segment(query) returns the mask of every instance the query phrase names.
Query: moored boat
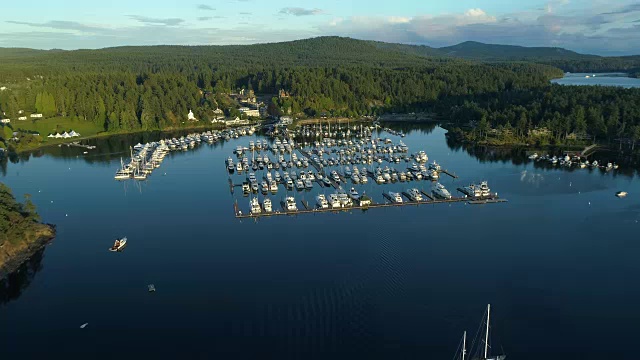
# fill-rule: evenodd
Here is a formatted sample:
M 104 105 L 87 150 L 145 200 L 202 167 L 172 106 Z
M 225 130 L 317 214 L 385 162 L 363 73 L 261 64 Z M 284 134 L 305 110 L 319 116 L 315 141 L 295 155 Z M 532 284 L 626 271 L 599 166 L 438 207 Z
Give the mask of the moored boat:
M 115 240 L 114 244 L 109 250 L 113 252 L 120 251 L 125 247 L 127 242 L 127 238 L 125 237 L 123 237 L 123 238 Z

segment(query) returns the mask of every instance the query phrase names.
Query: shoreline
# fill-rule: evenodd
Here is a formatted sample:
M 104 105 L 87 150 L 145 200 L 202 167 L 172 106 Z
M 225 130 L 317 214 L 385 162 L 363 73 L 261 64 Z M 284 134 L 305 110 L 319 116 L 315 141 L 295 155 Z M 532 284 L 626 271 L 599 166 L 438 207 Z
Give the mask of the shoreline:
M 15 151 L 15 154 L 23 154 L 59 145 L 67 145 L 75 142 L 79 142 L 84 140 L 88 140 L 111 137 L 113 136 L 132 135 L 145 133 L 158 131 L 159 132 L 163 132 L 201 130 L 218 130 L 220 129 L 219 125 L 200 125 L 202 126 L 179 127 L 175 127 L 160 129 L 141 130 L 112 132 L 102 132 L 94 135 L 74 138 L 73 141 L 66 141 L 50 143 L 42 143 L 37 146 L 31 147 L 17 151 Z
M 45 233 L 41 233 L 35 240 L 30 241 L 26 239 L 16 245 L 8 245 L 6 242 L 0 249 L 0 280 L 15 272 L 24 263 L 53 240 L 56 235 L 56 229 L 55 225 L 49 224 L 39 224 Z

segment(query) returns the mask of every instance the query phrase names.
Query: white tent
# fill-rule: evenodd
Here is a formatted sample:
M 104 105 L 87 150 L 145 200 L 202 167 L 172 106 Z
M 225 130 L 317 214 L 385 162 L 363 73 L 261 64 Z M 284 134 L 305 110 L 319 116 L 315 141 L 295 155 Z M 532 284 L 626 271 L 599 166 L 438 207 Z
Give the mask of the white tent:
M 61 134 L 57 133 L 53 136 L 56 138 L 62 138 L 63 136 Z
M 49 133 L 48 138 L 55 138 L 55 135 L 51 134 L 50 135 Z
M 63 138 L 70 138 L 71 136 L 68 132 L 64 132 L 62 135 Z
M 69 134 L 71 137 L 75 137 L 79 136 L 79 134 L 72 130 Z

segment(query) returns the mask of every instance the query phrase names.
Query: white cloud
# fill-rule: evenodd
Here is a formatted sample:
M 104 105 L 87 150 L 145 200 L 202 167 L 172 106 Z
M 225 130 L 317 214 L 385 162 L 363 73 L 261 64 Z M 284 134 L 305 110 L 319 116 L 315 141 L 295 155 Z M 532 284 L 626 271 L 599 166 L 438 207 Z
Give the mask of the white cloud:
M 279 13 L 282 14 L 289 15 L 300 16 L 319 15 L 324 13 L 324 11 L 320 9 L 316 8 L 312 9 L 308 9 L 297 7 L 288 7 L 281 9 Z
M 600 3 L 590 6 L 571 7 L 569 0 L 555 0 L 548 2 L 547 8 L 497 16 L 478 8 L 472 8 L 458 14 L 430 15 L 418 15 L 411 17 L 345 17 L 333 19 L 324 26 L 319 27 L 319 32 L 371 40 L 440 46 L 446 46 L 469 40 L 491 43 L 533 46 L 559 46 L 582 52 L 615 54 L 624 53 L 636 53 L 640 47 L 640 31 L 635 32 L 634 21 L 639 19 L 640 5 L 636 0 L 621 0 L 615 5 Z
M 392 24 L 398 24 L 409 23 L 411 20 L 411 18 L 407 17 L 392 16 L 388 18 L 388 22 Z

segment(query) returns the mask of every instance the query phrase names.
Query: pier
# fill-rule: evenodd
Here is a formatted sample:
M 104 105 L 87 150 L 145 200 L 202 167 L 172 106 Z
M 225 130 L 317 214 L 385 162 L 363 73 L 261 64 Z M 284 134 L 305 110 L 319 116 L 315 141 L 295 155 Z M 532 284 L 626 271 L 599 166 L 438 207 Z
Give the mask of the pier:
M 429 200 L 415 201 L 404 201 L 401 203 L 392 202 L 384 203 L 374 203 L 364 206 L 355 205 L 351 206 L 336 208 L 316 208 L 304 200 L 299 201 L 302 205 L 303 209 L 299 209 L 294 211 L 287 211 L 285 201 L 280 201 L 282 211 L 274 211 L 269 213 L 263 212 L 256 214 L 246 214 L 239 211 L 237 202 L 234 202 L 234 209 L 235 217 L 239 219 L 250 218 L 255 218 L 288 215 L 324 213 L 332 212 L 334 213 L 347 212 L 353 210 L 363 210 L 396 207 L 409 206 L 444 204 L 467 202 L 469 204 L 490 204 L 507 202 L 507 200 L 499 198 L 495 195 L 481 198 L 465 197 L 453 197 L 449 199 L 436 199 L 422 191 L 421 192 L 430 199 Z M 388 195 L 384 192 L 383 195 Z

